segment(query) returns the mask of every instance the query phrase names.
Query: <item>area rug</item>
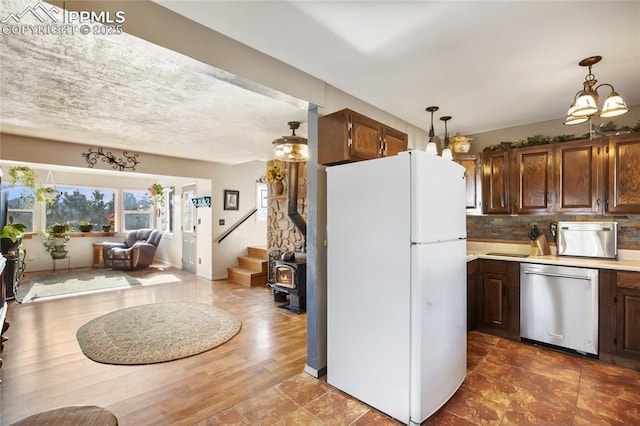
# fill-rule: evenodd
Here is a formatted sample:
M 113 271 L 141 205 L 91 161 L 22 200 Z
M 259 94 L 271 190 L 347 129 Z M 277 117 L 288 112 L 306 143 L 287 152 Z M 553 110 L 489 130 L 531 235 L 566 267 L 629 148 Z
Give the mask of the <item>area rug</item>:
M 18 293 L 19 299 L 22 303 L 28 302 L 77 293 L 85 293 L 115 289 L 127 288 L 136 285 L 140 285 L 140 281 L 136 278 L 132 277 L 121 271 L 104 269 L 98 269 L 94 270 L 78 271 L 37 276 L 39 275 L 32 275 L 29 280 L 29 288 L 27 292 L 23 297 Z
M 133 365 L 159 363 L 183 358 L 207 351 L 228 341 L 240 331 L 241 321 L 225 311 L 208 304 L 180 302 L 170 302 L 141 305 L 119 310 L 97 317 L 80 327 L 76 334 L 82 352 L 89 358 L 99 363 Z

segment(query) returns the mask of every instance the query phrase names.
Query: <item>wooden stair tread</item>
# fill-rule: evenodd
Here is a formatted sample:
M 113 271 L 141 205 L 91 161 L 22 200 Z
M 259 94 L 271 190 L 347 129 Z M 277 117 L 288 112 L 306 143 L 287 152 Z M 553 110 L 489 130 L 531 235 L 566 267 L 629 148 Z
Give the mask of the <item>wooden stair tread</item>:
M 265 275 L 266 273 L 261 271 L 257 271 L 252 269 L 245 268 L 238 266 L 231 266 L 233 267 L 228 267 L 228 269 L 240 274 L 255 275 Z
M 238 261 L 238 265 L 228 267 L 228 280 L 239 284 L 251 287 L 256 286 L 266 286 L 267 276 L 267 249 L 262 247 L 249 246 L 247 249 L 247 255 L 237 257 Z

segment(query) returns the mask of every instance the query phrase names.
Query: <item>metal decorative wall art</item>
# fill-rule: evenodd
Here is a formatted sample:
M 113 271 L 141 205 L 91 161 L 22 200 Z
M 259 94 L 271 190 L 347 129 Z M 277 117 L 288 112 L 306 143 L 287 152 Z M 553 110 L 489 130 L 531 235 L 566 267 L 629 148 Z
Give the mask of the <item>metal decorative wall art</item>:
M 141 162 L 138 160 L 139 154 L 130 154 L 123 151 L 122 157 L 116 157 L 111 151 L 104 152 L 103 148 L 97 148 L 95 151 L 93 148 L 89 148 L 88 152 L 81 154 L 86 160 L 89 165 L 88 167 L 93 168 L 99 160 L 110 165 L 113 169 L 122 171 L 129 170 L 134 171 L 136 165 Z

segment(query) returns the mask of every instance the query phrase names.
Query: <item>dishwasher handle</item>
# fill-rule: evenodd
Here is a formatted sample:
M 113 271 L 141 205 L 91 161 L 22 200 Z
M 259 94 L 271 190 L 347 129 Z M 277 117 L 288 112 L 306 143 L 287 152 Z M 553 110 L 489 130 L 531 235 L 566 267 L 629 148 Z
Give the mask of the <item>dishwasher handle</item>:
M 591 281 L 591 277 L 588 275 L 581 275 L 565 274 L 559 273 L 547 272 L 532 270 L 525 270 L 524 272 L 525 274 L 536 275 L 540 275 L 554 277 L 565 278 L 576 279 L 587 280 Z

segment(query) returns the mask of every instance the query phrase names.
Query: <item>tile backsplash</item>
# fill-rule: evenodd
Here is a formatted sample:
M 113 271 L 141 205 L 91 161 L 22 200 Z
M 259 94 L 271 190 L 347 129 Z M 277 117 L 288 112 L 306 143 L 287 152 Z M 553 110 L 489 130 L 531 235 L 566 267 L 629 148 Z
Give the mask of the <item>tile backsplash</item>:
M 489 215 L 467 216 L 467 237 L 471 240 L 514 242 L 528 243 L 530 241 L 527 236 L 530 226 L 535 224 L 550 242 L 555 242 L 550 232 L 549 227 L 552 222 L 565 221 L 613 221 L 618 223 L 618 247 L 624 249 L 640 249 L 640 215 L 618 216 L 566 215 Z

